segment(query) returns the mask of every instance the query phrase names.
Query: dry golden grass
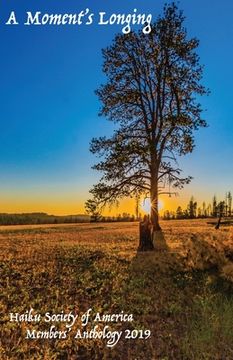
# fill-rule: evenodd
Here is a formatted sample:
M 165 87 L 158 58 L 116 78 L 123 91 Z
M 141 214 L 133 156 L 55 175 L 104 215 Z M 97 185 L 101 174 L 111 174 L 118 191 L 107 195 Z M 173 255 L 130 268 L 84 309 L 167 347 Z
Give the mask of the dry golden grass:
M 37 241 L 46 242 L 46 246 L 51 246 L 60 245 L 61 240 L 66 245 L 79 245 L 92 246 L 99 249 L 107 245 L 111 249 L 115 249 L 120 251 L 121 235 L 124 241 L 125 235 L 130 241 L 130 248 L 124 250 L 128 250 L 130 256 L 134 256 L 136 252 L 138 243 L 138 223 L 130 223 L 108 223 L 82 224 L 26 225 L 0 226 L 0 238 L 3 243 L 8 243 L 8 247 L 12 245 L 12 237 L 25 244 L 29 242 L 30 246 Z M 181 252 L 189 239 L 194 235 L 209 243 L 223 244 L 228 246 L 233 244 L 233 226 L 222 226 L 217 232 L 213 225 L 207 224 L 207 220 L 172 220 L 170 221 L 161 221 L 162 230 L 164 239 L 167 245 L 171 251 Z
M 137 254 L 138 238 L 138 223 L 113 223 L 21 226 L 0 227 L 1 265 L 1 284 L 2 290 L 0 307 L 2 327 L 0 350 L 2 359 L 60 359 L 64 360 L 85 359 L 133 359 L 212 359 L 233 359 L 233 305 L 231 284 L 232 278 L 233 226 L 224 226 L 217 231 L 204 220 L 161 221 L 162 231 L 156 240 L 156 252 Z M 120 341 L 113 350 L 107 349 L 103 341 L 75 341 L 70 337 L 65 340 L 24 340 L 25 325 L 9 323 L 9 312 L 22 312 L 31 307 L 42 313 L 49 310 L 58 312 L 62 310 L 84 312 L 90 307 L 104 313 L 116 313 L 122 311 L 135 314 L 132 328 L 150 328 L 152 335 L 147 341 Z M 115 327 L 123 328 L 126 324 L 119 324 Z

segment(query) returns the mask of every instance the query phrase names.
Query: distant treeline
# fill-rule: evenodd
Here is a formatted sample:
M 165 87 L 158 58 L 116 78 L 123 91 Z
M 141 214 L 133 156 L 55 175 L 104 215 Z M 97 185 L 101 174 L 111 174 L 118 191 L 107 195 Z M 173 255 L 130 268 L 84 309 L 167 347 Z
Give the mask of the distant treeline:
M 83 214 L 77 215 L 68 215 L 64 216 L 48 215 L 47 213 L 43 213 L 37 212 L 39 213 L 30 213 L 14 214 L 0 213 L 0 225 L 22 225 L 45 224 L 52 224 L 75 223 L 81 223 L 92 222 L 93 220 L 91 216 Z M 135 221 L 135 216 L 128 214 L 124 213 L 116 216 L 103 216 L 97 221 L 106 222 L 120 222 Z
M 89 222 L 90 220 L 90 216 L 86 215 L 71 215 L 63 216 L 49 215 L 45 213 L 31 213 L 13 214 L 1 213 L 0 216 L 0 225 L 14 225 L 37 224 L 53 224 L 72 223 Z
M 175 212 L 168 210 L 164 212 L 163 217 L 165 220 L 176 219 L 191 219 L 200 218 L 219 217 L 220 215 L 224 217 L 233 217 L 232 204 L 232 197 L 231 192 L 227 192 L 224 200 L 218 202 L 216 196 L 213 197 L 212 202 L 207 205 L 205 202 L 199 204 L 195 201 L 194 197 L 192 197 L 184 210 L 180 205 Z

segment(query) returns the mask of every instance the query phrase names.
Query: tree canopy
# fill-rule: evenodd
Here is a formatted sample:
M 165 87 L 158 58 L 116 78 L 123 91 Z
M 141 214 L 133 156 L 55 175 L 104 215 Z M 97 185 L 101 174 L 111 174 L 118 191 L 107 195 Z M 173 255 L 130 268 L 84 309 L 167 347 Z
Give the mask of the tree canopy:
M 108 79 L 96 92 L 102 104 L 100 114 L 116 124 L 116 129 L 111 137 L 94 138 L 91 143 L 90 150 L 102 158 L 93 168 L 103 173 L 101 180 L 92 188 L 91 192 L 96 200 L 103 204 L 116 202 L 119 198 L 144 194 L 150 197 L 152 205 L 151 210 L 151 220 L 155 230 L 159 229 L 158 218 L 158 198 L 159 194 L 171 193 L 171 188 L 179 189 L 192 180 L 190 176 L 182 177 L 177 161 L 177 157 L 192 152 L 194 148 L 194 130 L 206 126 L 206 122 L 201 116 L 202 108 L 196 97 L 206 94 L 207 90 L 201 83 L 203 68 L 200 64 L 199 57 L 196 52 L 199 42 L 196 38 L 188 39 L 183 14 L 174 3 L 164 6 L 164 12 L 153 25 L 150 34 L 145 34 L 141 31 L 123 35 L 117 35 L 110 46 L 103 50 L 103 71 Z

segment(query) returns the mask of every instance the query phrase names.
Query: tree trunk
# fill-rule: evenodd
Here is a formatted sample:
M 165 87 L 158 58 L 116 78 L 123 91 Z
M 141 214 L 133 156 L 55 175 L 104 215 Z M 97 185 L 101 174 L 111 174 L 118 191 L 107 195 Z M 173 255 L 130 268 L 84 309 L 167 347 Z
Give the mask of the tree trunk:
M 215 229 L 219 229 L 222 217 L 223 217 L 224 213 L 224 202 L 220 202 L 219 207 L 219 217 L 217 225 L 216 224 Z
M 154 153 L 152 156 L 152 164 L 151 169 L 152 167 L 151 176 L 151 190 L 150 194 L 151 204 L 151 212 L 150 210 L 151 216 L 151 238 L 153 245 L 153 247 L 156 243 L 156 238 L 159 230 L 160 232 L 161 230 L 159 223 L 158 201 L 158 170 L 159 166 L 156 162 L 156 158 Z
M 145 215 L 143 221 L 139 223 L 139 232 L 140 236 L 139 243 L 138 251 L 142 252 L 143 251 L 150 251 L 154 249 L 152 238 L 151 225 L 149 218 L 150 217 Z
M 222 217 L 220 216 L 216 225 L 215 228 L 217 230 L 220 228 L 221 220 Z
M 161 229 L 160 224 L 159 226 L 159 222 L 158 203 L 158 184 L 157 179 L 153 179 L 151 183 L 151 218 L 152 228 L 152 232 L 160 231 Z
M 158 206 L 156 203 L 156 209 L 153 205 L 151 208 L 151 218 L 152 228 L 152 232 L 159 231 L 161 230 L 161 228 L 159 224 L 159 217 L 158 210 Z
M 217 231 L 220 227 L 222 216 L 222 215 L 221 213 L 218 219 L 218 221 L 215 227 L 215 228 Z

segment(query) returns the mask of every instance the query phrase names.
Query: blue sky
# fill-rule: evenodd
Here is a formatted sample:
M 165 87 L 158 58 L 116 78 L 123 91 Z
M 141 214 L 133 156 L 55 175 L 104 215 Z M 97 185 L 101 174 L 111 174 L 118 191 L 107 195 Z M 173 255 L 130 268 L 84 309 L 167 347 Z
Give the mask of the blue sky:
M 40 11 L 44 13 L 75 13 L 87 8 L 96 14 L 101 11 L 108 13 L 131 13 L 135 7 L 140 12 L 151 13 L 155 20 L 164 5 L 164 1 L 139 1 L 89 0 L 83 1 L 63 0 L 5 1 L 0 2 L 0 25 L 1 47 L 0 63 L 1 75 L 0 98 L 0 119 L 1 123 L 0 140 L 0 212 L 43 211 L 58 213 L 77 213 L 83 211 L 83 203 L 88 197 L 88 189 L 97 181 L 99 174 L 94 173 L 91 167 L 96 160 L 89 152 L 89 142 L 92 137 L 111 133 L 114 126 L 105 119 L 97 117 L 100 105 L 94 92 L 105 79 L 101 69 L 102 62 L 101 49 L 109 45 L 116 33 L 121 31 L 121 26 L 86 26 L 23 26 L 27 11 Z M 228 0 L 216 1 L 184 0 L 179 2 L 186 15 L 186 24 L 189 36 L 195 36 L 201 41 L 198 52 L 205 67 L 203 83 L 212 90 L 210 96 L 201 100 L 209 127 L 196 132 L 196 148 L 193 153 L 180 160 L 180 166 L 184 169 L 184 173 L 194 176 L 193 182 L 182 191 L 179 198 L 174 200 L 174 205 L 187 201 L 192 194 L 199 202 L 204 198 L 208 203 L 215 193 L 221 199 L 226 191 L 233 190 L 233 169 L 232 165 L 233 143 L 233 121 L 232 117 L 233 97 L 232 83 L 233 77 L 233 27 L 232 23 L 233 3 Z M 13 9 L 21 25 L 7 27 L 4 23 Z

